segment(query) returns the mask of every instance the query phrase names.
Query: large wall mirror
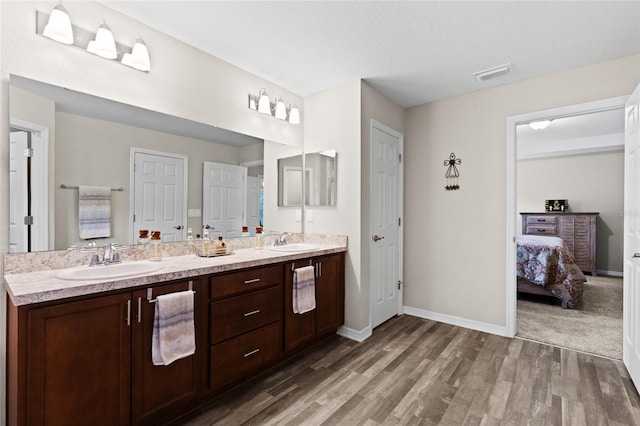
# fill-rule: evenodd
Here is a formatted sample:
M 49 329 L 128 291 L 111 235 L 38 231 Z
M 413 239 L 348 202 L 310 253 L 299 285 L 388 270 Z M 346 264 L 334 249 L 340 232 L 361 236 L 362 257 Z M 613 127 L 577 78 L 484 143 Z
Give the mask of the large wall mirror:
M 276 205 L 277 195 L 274 189 L 265 179 L 277 179 L 277 165 L 275 159 L 284 150 L 283 145 L 199 123 L 81 93 L 18 76 L 12 75 L 10 84 L 10 252 L 59 250 L 88 243 L 79 235 L 79 187 L 93 186 L 110 189 L 109 237 L 95 239 L 98 244 L 112 242 L 128 244 L 137 242 L 138 229 L 163 228 L 163 241 L 179 241 L 186 238 L 189 227 L 196 236 L 208 224 L 213 235 L 240 236 L 241 226 L 249 226 L 253 233 L 256 226 L 270 227 L 267 203 Z M 294 232 L 301 232 L 301 224 L 293 222 L 274 226 Z M 288 154 L 303 152 L 300 147 L 285 147 Z

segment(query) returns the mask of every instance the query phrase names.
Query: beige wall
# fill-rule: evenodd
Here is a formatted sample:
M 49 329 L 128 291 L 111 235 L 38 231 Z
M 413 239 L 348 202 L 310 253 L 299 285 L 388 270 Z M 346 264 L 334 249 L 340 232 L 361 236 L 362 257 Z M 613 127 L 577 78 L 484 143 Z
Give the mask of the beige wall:
M 405 261 L 404 266 L 405 304 L 427 315 L 461 319 L 469 325 L 503 328 L 506 324 L 505 274 L 506 238 L 506 120 L 508 116 L 630 94 L 640 80 L 640 55 L 635 55 L 464 95 L 408 109 L 405 118 Z M 461 160 L 459 191 L 446 191 L 443 162 L 453 151 Z
M 524 160 L 517 161 L 517 212 L 535 212 L 544 211 L 544 203 L 546 199 L 567 199 L 572 212 L 600 212 L 597 222 L 597 258 L 596 267 L 599 272 L 615 272 L 622 274 L 623 267 L 624 155 L 623 150 L 597 153 Z M 521 233 L 520 226 L 517 234 Z

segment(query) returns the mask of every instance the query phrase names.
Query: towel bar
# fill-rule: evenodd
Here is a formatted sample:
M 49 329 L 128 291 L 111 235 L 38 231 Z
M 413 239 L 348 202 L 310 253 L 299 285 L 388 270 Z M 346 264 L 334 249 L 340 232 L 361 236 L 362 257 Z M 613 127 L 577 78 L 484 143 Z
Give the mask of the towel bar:
M 156 303 L 158 299 L 154 298 L 153 297 L 153 293 L 152 295 L 153 290 L 152 288 L 148 288 L 147 291 L 147 299 L 148 303 Z M 188 284 L 188 290 L 192 291 L 193 287 L 193 282 L 191 279 Z
M 75 186 L 63 184 L 62 185 L 61 183 L 60 188 L 67 189 L 79 189 L 79 186 Z M 124 188 L 122 187 L 119 187 L 115 188 L 111 188 L 112 191 L 124 191 Z
M 291 264 L 291 271 L 294 271 L 295 269 L 295 264 L 293 261 Z M 309 259 L 309 266 L 312 266 L 312 259 Z

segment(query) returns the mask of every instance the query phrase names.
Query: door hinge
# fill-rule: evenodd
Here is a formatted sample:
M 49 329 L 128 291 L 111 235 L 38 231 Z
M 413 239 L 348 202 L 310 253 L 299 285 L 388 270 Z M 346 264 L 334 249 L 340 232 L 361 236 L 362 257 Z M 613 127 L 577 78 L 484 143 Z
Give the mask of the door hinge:
M 398 280 L 397 285 L 398 290 L 400 290 L 401 289 L 402 281 L 400 280 Z
M 400 153 L 398 154 L 399 162 L 400 164 L 402 161 L 402 154 Z
M 24 225 L 28 226 L 33 225 L 33 216 L 24 216 Z
M 133 218 L 133 222 L 137 221 L 136 220 L 136 216 L 134 213 Z
M 136 165 L 134 162 L 133 167 L 133 172 L 136 172 Z
M 401 218 L 398 218 L 398 226 L 401 226 Z

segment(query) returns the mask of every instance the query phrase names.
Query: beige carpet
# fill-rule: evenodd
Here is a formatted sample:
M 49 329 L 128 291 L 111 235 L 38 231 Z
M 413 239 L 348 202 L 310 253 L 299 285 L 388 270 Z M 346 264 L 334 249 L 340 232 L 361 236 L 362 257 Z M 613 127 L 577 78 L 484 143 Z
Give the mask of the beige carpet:
M 582 296 L 574 309 L 563 309 L 559 306 L 525 300 L 517 300 L 517 336 L 528 339 L 616 359 L 622 359 L 622 278 L 596 277 L 587 276 L 587 282 L 584 287 Z

